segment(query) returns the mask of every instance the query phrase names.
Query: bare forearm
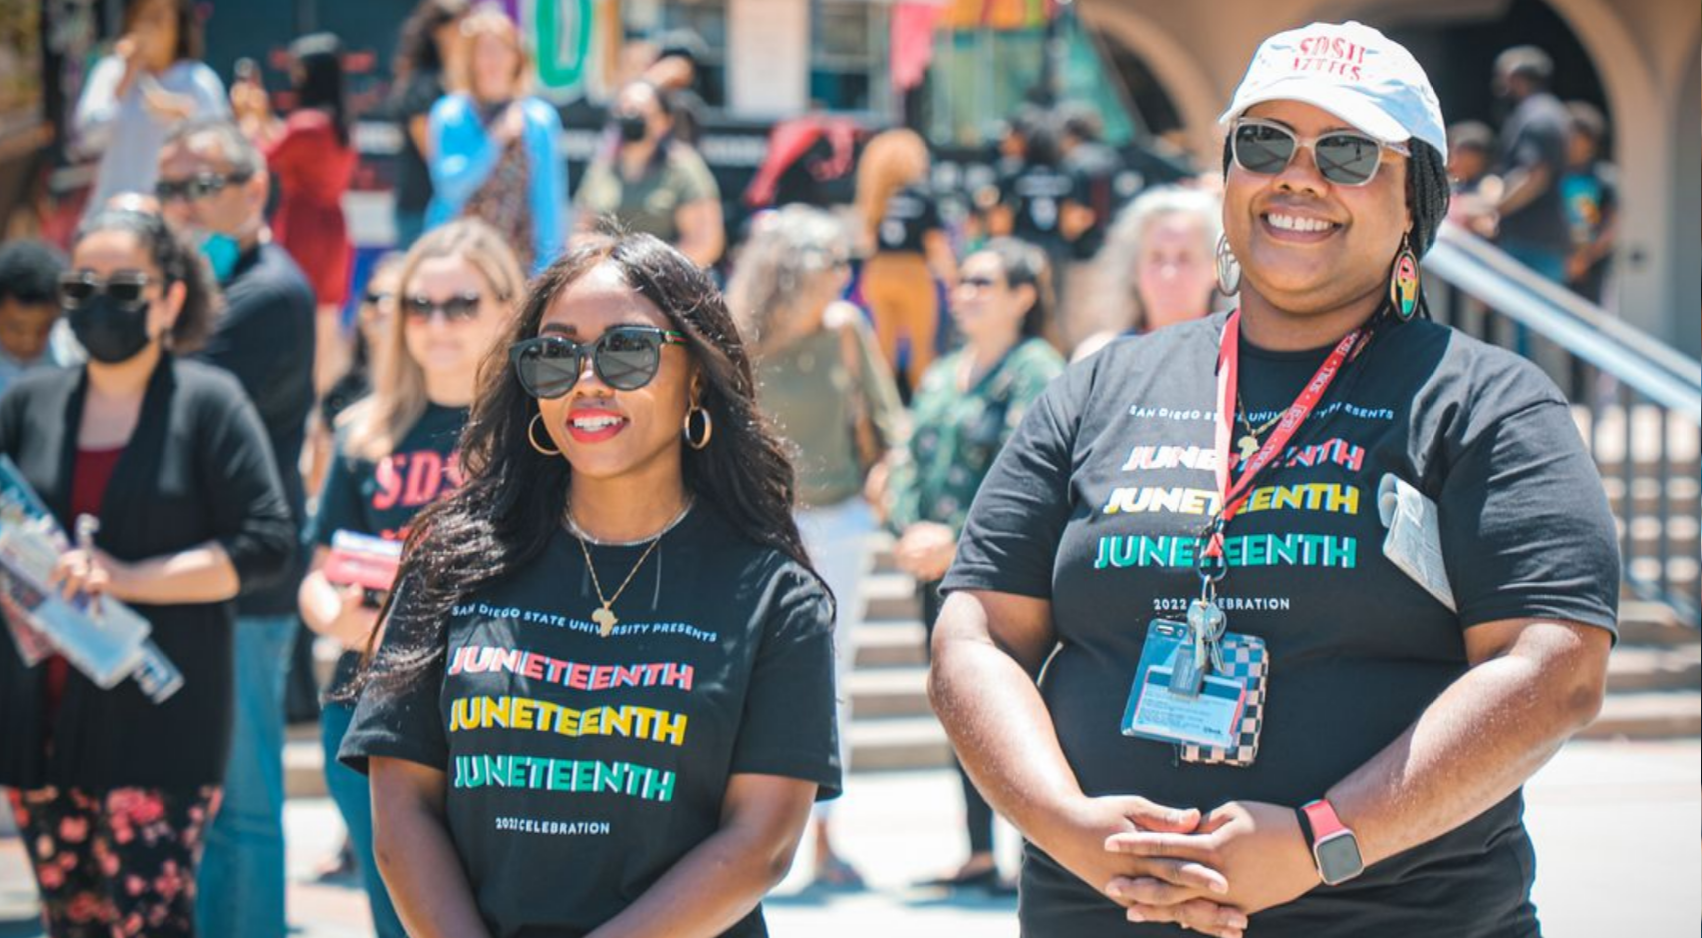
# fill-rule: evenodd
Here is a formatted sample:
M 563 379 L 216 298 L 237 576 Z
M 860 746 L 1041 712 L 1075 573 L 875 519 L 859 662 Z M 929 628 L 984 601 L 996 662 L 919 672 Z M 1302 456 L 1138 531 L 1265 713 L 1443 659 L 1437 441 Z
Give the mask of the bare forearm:
M 149 604 L 204 603 L 221 602 L 235 597 L 240 589 L 240 578 L 224 549 L 216 543 L 210 542 L 201 546 L 173 554 L 152 558 L 133 564 L 111 592 L 122 601 Z
M 409 935 L 419 938 L 484 938 L 489 934 L 480 916 L 470 886 L 441 818 L 420 805 L 384 805 L 384 800 L 375 798 L 375 857 L 386 886 Z
M 644 938 L 649 935 L 676 938 L 712 938 L 723 933 L 749 914 L 789 869 L 796 840 L 784 845 L 766 844 L 737 830 L 723 830 L 698 845 L 628 908 L 593 932 L 594 938 Z
M 1503 193 L 1496 207 L 1497 212 L 1502 215 L 1520 210 L 1536 199 L 1540 195 L 1547 184 L 1549 173 L 1545 166 L 1539 166 L 1530 168 L 1515 170 L 1506 177 Z
M 1509 654 L 1474 667 L 1433 702 L 1408 731 L 1361 768 L 1332 788 L 1327 796 L 1345 823 L 1354 830 L 1367 865 L 1428 841 L 1465 823 L 1510 795 L 1557 751 L 1570 735 L 1595 717 L 1601 694 L 1591 681 L 1576 683 L 1554 674 L 1538 660 Z
M 965 768 L 990 804 L 1028 837 L 1044 848 L 1064 806 L 1084 795 L 1063 754 L 1052 721 L 1033 679 L 1015 659 L 989 641 L 943 635 L 934 643 L 934 660 L 929 681 L 929 697 Z

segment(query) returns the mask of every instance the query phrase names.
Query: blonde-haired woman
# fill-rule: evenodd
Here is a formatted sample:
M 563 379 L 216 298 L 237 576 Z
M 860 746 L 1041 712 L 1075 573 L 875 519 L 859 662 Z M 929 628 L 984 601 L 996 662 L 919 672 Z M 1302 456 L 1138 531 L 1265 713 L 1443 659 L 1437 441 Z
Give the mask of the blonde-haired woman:
M 854 651 L 853 635 L 861 615 L 861 581 L 867 561 L 866 543 L 877 522 L 863 495 L 869 473 L 902 434 L 903 411 L 891 373 L 878 355 L 861 311 L 840 298 L 850 275 L 844 227 L 831 215 L 809 206 L 791 205 L 762 219 L 743 250 L 728 289 L 729 305 L 753 359 L 761 408 L 794 449 L 797 472 L 797 523 L 809 556 L 834 596 L 837 610 L 834 638 L 839 686 L 843 688 Z M 816 806 L 815 881 L 825 887 L 859 887 L 861 875 L 836 854 L 831 841 L 828 805 Z M 849 768 L 850 695 L 842 692 L 839 715 L 842 766 Z
M 567 184 L 565 164 L 556 146 L 561 127 L 559 115 L 549 103 L 526 94 L 529 58 L 516 25 L 498 6 L 486 5 L 473 10 L 460 24 L 461 53 L 451 60 L 450 85 L 458 90 L 434 104 L 428 126 L 433 151 L 429 166 L 435 193 L 425 215 L 428 229 L 457 217 L 479 218 L 498 230 L 519 255 L 523 271 L 537 272 L 554 259 L 562 247 L 567 226 Z
M 357 671 L 359 657 L 378 617 L 378 596 L 353 585 L 331 583 L 324 572 L 333 539 L 339 530 L 400 542 L 415 513 L 460 485 L 455 449 L 472 400 L 478 363 L 502 331 L 525 282 L 517 260 L 498 232 L 477 220 L 458 220 L 429 232 L 414 244 L 401 265 L 396 314 L 390 316 L 374 350 L 375 378 L 370 395 L 347 409 L 339 418 L 335 452 L 310 533 L 315 549 L 312 570 L 299 589 L 300 612 L 310 628 L 344 647 L 321 714 L 327 785 L 347 825 L 380 938 L 406 938 L 374 862 L 368 778 L 338 763 L 335 756 L 353 716 L 353 705 L 341 699 L 340 692 Z
M 926 186 L 930 160 L 927 144 L 918 134 L 905 128 L 886 131 L 870 140 L 859 161 L 856 204 L 863 224 L 860 247 L 868 256 L 862 275 L 862 295 L 871 312 L 881 351 L 891 367 L 898 369 L 900 341 L 909 343 L 904 371 L 908 388 L 915 389 L 935 356 L 940 307 L 939 282 L 955 287 L 956 264 L 937 206 Z
M 1220 196 L 1208 191 L 1166 185 L 1143 193 L 1117 217 L 1099 257 L 1100 279 L 1107 300 L 1108 316 L 1100 322 L 1108 328 L 1083 340 L 1074 351 L 1073 361 L 1088 357 L 1119 336 L 1145 333 L 1176 323 L 1199 318 L 1211 312 L 1216 295 L 1215 248 L 1222 229 Z

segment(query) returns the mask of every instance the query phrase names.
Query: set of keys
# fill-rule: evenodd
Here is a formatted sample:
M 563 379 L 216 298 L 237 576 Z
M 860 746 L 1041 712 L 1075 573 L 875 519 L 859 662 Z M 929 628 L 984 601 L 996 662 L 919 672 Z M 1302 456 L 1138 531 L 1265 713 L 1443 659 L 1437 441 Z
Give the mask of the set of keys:
M 1169 688 L 1172 694 L 1185 697 L 1198 697 L 1209 667 L 1220 674 L 1226 672 L 1220 643 L 1227 629 L 1226 616 L 1216 602 L 1216 584 L 1222 573 L 1214 574 L 1203 566 L 1200 570 L 1202 585 L 1200 598 L 1191 602 L 1185 618 L 1190 639 L 1176 651 Z

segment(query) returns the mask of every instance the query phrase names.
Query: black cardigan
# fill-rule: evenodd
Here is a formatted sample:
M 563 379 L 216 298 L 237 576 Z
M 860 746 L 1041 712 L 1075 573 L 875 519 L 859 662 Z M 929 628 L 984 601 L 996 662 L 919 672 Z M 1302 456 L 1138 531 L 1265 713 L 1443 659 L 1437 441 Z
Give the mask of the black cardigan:
M 295 533 L 264 428 L 238 382 L 216 368 L 164 356 L 149 381 L 136 427 L 118 462 L 102 502 L 96 545 L 121 561 L 138 561 L 216 541 L 227 551 L 245 590 L 283 572 L 295 548 Z M 233 702 L 232 643 L 235 602 L 134 606 L 153 625 L 153 639 L 184 674 L 183 688 L 161 705 L 148 701 L 133 680 L 103 691 L 72 668 L 53 727 L 51 756 L 44 735 L 42 667 L 25 668 L 11 640 L 0 641 L 0 784 L 14 787 L 73 786 L 97 792 L 126 785 L 184 790 L 221 782 L 228 751 Z M 15 382 L 0 401 L 0 451 L 10 456 L 65 529 L 72 530 L 69 502 L 87 379 L 84 367 L 33 373 Z

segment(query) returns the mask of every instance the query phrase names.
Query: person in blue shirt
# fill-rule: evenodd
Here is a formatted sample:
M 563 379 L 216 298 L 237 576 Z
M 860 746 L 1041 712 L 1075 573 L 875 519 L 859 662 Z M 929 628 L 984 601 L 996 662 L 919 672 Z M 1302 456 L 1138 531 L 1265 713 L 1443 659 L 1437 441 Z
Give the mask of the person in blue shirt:
M 525 94 L 527 60 L 516 25 L 498 8 L 484 8 L 469 15 L 461 25 L 462 54 L 453 61 L 463 74 L 451 85 L 468 90 L 442 97 L 432 108 L 428 126 L 433 150 L 428 164 L 435 193 L 425 215 L 428 229 L 457 217 L 475 217 L 496 228 L 517 251 L 526 270 L 535 273 L 547 266 L 562 248 L 567 227 L 567 183 L 565 165 L 556 145 L 561 129 L 559 114 L 546 102 Z

